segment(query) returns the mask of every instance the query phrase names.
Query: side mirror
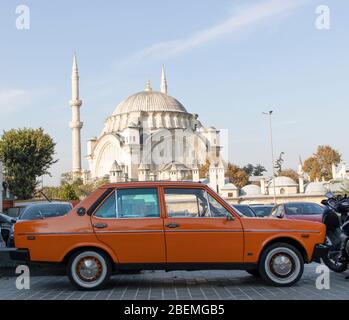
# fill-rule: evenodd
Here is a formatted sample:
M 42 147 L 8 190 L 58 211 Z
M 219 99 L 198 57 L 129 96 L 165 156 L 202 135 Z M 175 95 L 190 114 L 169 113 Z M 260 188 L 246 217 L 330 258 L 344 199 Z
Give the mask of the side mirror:
M 283 219 L 285 215 L 284 214 L 283 212 L 278 212 L 275 216 L 280 219 Z
M 226 217 L 227 221 L 233 221 L 235 218 L 229 213 L 227 213 Z
M 77 214 L 80 216 L 82 216 L 86 214 L 86 209 L 83 207 L 79 207 L 77 210 Z
M 326 201 L 325 199 L 321 201 L 321 204 L 325 206 L 327 205 L 327 199 Z

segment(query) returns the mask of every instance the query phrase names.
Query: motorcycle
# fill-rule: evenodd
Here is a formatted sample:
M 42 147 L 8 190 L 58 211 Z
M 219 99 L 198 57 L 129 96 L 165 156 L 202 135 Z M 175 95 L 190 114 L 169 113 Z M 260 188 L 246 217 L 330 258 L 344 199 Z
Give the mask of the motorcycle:
M 335 196 L 331 193 L 326 193 L 327 198 L 321 202 L 325 207 L 323 214 L 323 218 L 322 222 L 326 225 L 326 240 L 325 245 L 328 249 L 327 254 L 322 258 L 324 263 L 333 271 L 340 273 L 348 269 L 349 259 L 349 199 L 347 195 L 343 196 Z

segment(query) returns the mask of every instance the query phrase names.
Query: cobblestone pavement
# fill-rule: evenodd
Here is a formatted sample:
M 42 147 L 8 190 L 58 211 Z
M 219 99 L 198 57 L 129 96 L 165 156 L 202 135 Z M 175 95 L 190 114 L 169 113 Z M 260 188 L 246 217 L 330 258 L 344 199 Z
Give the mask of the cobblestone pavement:
M 262 281 L 253 277 L 243 271 L 195 271 L 191 272 L 179 271 L 174 272 L 154 271 L 145 271 L 134 274 L 123 274 L 115 275 L 104 290 L 91 292 L 82 292 L 73 289 L 67 277 L 59 275 L 41 276 L 31 276 L 30 290 L 18 290 L 15 286 L 15 277 L 0 275 L 0 300 L 43 300 L 89 300 L 93 299 L 112 300 L 138 300 L 159 299 L 170 300 L 183 299 L 187 300 L 204 299 L 264 300 L 271 299 L 294 299 L 298 300 L 311 299 L 333 299 L 338 300 L 349 299 L 349 280 L 345 280 L 346 273 L 338 274 L 330 272 L 330 289 L 318 290 L 315 285 L 316 279 L 319 275 L 315 271 L 317 264 L 305 265 L 305 271 L 302 279 L 294 287 L 284 288 L 277 288 L 268 286 Z

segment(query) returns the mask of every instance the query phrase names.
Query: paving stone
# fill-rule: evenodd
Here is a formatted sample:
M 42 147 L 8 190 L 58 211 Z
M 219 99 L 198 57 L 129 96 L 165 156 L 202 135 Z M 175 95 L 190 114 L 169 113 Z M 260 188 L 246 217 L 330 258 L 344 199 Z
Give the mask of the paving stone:
M 71 285 L 66 277 L 58 274 L 32 276 L 29 290 L 16 290 L 14 273 L 10 272 L 0 277 L 0 300 L 128 300 L 179 300 L 196 300 L 200 299 L 209 300 L 268 300 L 273 299 L 284 300 L 288 299 L 295 300 L 312 300 L 316 299 L 331 300 L 349 300 L 349 280 L 345 280 L 346 273 L 340 274 L 330 272 L 330 289 L 319 290 L 315 287 L 316 280 L 319 275 L 315 272 L 316 264 L 306 265 L 304 275 L 297 285 L 285 288 L 277 288 L 266 285 L 263 281 L 252 276 L 243 271 L 197 271 L 193 272 L 177 271 L 172 272 L 154 271 L 145 271 L 135 274 L 121 274 L 113 276 L 112 280 L 104 290 L 93 292 L 83 292 L 75 290 Z

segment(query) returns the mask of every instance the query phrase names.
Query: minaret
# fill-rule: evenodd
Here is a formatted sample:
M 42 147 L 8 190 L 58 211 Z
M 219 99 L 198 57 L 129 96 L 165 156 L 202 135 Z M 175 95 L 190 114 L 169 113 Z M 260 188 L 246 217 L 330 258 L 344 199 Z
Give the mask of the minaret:
M 161 82 L 160 91 L 161 92 L 165 94 L 167 94 L 167 82 L 165 72 L 164 66 L 162 66 Z
M 81 129 L 83 126 L 83 122 L 80 121 L 80 108 L 83 102 L 79 98 L 79 79 L 77 63 L 76 55 L 75 53 L 73 58 L 72 75 L 71 79 L 72 83 L 72 95 L 70 103 L 72 110 L 72 120 L 70 123 L 70 127 L 72 130 L 72 165 L 73 181 L 81 177 L 82 170 L 81 163 Z

